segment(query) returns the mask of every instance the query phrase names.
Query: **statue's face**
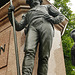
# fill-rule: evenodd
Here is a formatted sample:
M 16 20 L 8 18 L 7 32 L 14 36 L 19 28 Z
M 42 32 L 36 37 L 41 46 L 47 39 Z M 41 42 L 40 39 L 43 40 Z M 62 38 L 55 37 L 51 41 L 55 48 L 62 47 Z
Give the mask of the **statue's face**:
M 29 7 L 34 7 L 38 4 L 40 4 L 40 1 L 38 0 L 31 0 L 29 5 L 31 6 Z
M 40 2 L 39 0 L 32 0 L 30 1 L 35 2 L 39 1 Z
M 40 3 L 40 1 L 38 0 L 31 0 L 31 3 L 34 3 L 32 4 L 36 3 Z

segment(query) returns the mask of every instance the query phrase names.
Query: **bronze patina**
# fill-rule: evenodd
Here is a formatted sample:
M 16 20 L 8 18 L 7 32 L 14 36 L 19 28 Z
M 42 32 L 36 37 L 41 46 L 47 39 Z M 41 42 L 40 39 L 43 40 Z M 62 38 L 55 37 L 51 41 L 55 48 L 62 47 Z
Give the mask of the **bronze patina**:
M 75 67 L 75 43 L 74 44 L 73 47 L 71 49 L 71 55 L 72 65 L 74 65 Z M 75 29 L 73 29 L 70 34 L 72 39 L 74 40 L 74 43 L 75 41 Z

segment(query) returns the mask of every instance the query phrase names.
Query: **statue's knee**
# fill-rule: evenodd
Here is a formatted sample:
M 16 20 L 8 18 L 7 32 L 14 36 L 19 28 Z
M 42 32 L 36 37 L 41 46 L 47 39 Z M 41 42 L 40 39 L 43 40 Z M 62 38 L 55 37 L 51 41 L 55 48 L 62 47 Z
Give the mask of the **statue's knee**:
M 49 56 L 45 56 L 41 58 L 40 61 L 41 62 L 45 64 L 48 63 Z
M 25 58 L 27 58 L 34 59 L 35 57 L 36 51 L 33 49 L 29 49 L 27 50 L 26 50 L 25 54 Z

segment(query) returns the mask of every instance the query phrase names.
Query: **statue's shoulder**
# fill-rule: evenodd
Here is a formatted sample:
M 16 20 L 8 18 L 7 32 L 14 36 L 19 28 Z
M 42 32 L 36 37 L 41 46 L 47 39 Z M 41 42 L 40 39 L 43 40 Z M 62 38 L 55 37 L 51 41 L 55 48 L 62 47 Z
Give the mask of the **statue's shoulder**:
M 43 6 L 53 6 L 51 4 L 47 4 L 45 5 L 40 5 Z
M 49 9 L 53 6 L 49 4 L 45 4 L 47 5 L 42 5 L 40 6 L 47 8 L 45 9 Z
M 47 5 L 40 5 L 43 7 L 47 7 L 45 8 L 50 7 L 52 6 L 49 4 L 45 4 Z
M 51 7 L 53 5 L 47 4 L 45 5 L 40 5 L 46 7 Z

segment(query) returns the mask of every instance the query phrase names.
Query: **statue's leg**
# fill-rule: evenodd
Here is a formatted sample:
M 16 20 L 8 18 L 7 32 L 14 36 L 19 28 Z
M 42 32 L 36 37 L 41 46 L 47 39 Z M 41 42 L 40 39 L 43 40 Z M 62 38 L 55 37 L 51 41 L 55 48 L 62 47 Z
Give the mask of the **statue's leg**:
M 26 39 L 25 48 L 25 54 L 23 62 L 22 71 L 22 75 L 32 75 L 32 73 L 34 65 L 34 60 L 37 48 L 36 50 L 38 42 L 38 36 L 37 32 L 35 28 L 31 26 L 29 29 Z
M 39 59 L 38 70 L 38 74 L 36 75 L 47 75 L 48 67 L 48 60 L 50 55 L 50 51 L 52 46 L 53 34 L 53 29 L 51 25 L 49 24 L 44 23 L 42 26 L 41 30 L 40 41 L 39 54 Z

